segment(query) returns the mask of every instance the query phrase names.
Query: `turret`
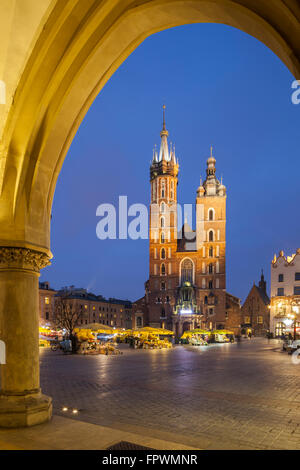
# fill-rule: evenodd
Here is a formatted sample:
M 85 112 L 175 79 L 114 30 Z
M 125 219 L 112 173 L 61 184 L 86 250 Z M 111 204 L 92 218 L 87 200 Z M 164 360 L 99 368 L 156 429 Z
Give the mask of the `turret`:
M 150 180 L 152 180 L 158 176 L 163 174 L 170 175 L 176 177 L 178 173 L 179 169 L 179 165 L 175 155 L 175 146 L 170 145 L 170 151 L 168 145 L 168 138 L 169 134 L 166 128 L 165 115 L 165 106 L 163 106 L 163 125 L 162 129 L 160 133 L 161 141 L 159 155 L 155 147 L 153 153 L 153 157 L 150 169 Z

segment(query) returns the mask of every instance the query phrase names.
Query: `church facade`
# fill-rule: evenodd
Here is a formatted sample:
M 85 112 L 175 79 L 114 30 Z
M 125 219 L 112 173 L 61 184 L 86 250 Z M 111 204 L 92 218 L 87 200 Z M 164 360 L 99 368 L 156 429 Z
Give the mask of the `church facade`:
M 196 226 L 194 231 L 186 221 L 182 224 L 180 211 L 177 207 L 177 195 L 179 162 L 175 154 L 175 148 L 169 145 L 164 112 L 160 150 L 153 153 L 153 158 L 150 168 L 151 201 L 150 206 L 149 239 L 149 278 L 145 285 L 145 296 L 140 306 L 143 310 L 144 323 L 154 327 L 161 327 L 173 330 L 177 337 L 185 330 L 199 327 L 213 329 L 226 327 L 226 188 L 216 177 L 216 162 L 211 148 L 210 156 L 207 161 L 206 177 L 196 191 Z

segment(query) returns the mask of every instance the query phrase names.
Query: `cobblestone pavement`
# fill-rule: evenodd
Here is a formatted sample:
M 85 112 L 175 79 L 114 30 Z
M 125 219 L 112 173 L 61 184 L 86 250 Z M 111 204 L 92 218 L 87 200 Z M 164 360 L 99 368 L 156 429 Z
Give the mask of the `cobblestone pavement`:
M 202 449 L 300 449 L 300 365 L 293 365 L 290 356 L 281 351 L 281 344 L 277 341 L 256 338 L 233 344 L 210 346 L 206 348 L 177 346 L 172 350 L 131 350 L 123 345 L 123 356 L 73 356 L 47 350 L 41 351 L 41 383 L 43 392 L 53 397 L 54 413 L 63 415 L 62 407 L 77 408 L 80 412 L 74 417 L 69 410 L 65 415 L 87 422 L 171 440 Z

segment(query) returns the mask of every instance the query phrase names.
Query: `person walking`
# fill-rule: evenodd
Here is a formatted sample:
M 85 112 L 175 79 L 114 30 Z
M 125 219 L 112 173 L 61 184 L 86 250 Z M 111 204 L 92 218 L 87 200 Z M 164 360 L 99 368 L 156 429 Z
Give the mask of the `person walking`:
M 77 354 L 78 346 L 78 338 L 77 333 L 73 334 L 72 332 L 70 335 L 70 338 L 72 346 L 72 354 Z

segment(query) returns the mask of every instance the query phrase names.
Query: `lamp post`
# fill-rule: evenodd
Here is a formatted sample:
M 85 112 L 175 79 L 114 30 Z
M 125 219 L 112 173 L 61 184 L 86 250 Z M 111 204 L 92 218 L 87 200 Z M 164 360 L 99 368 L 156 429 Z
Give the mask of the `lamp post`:
M 299 312 L 299 308 L 296 304 L 296 306 L 292 306 L 292 310 L 294 313 L 293 312 L 292 317 L 294 320 L 294 340 L 296 340 L 296 333 L 297 335 L 296 326 L 297 315 Z

